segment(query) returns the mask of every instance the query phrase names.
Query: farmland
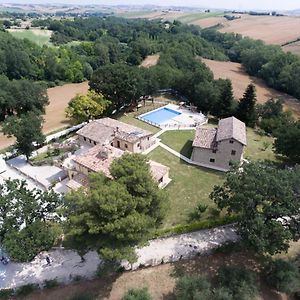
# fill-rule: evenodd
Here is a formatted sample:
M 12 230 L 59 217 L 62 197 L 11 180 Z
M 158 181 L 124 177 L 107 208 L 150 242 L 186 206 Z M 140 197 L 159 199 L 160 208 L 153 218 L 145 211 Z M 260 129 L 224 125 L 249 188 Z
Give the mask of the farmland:
M 260 39 L 264 41 L 268 44 L 272 44 L 281 45 L 288 42 L 293 41 L 300 37 L 300 17 L 288 17 L 284 16 L 280 17 L 266 16 L 258 16 L 242 15 L 241 18 L 233 21 L 228 21 L 223 23 L 223 27 L 219 32 L 232 32 L 237 33 L 250 37 L 254 39 Z
M 50 45 L 50 38 L 52 33 L 53 32 L 49 30 L 33 29 L 25 30 L 27 29 L 10 29 L 9 32 L 15 37 L 21 39 L 25 39 L 25 38 L 39 45 L 40 46 L 46 45 Z
M 290 52 L 297 55 L 300 55 L 300 41 L 299 41 L 286 45 L 282 47 L 285 52 Z
M 226 79 L 230 79 L 232 82 L 234 92 L 234 96 L 238 99 L 242 97 L 245 90 L 247 86 L 252 82 L 256 86 L 257 94 L 257 99 L 258 103 L 265 103 L 268 99 L 273 98 L 280 99 L 284 100 L 284 105 L 286 109 L 291 110 L 296 117 L 300 118 L 300 101 L 286 94 L 277 91 L 271 88 L 267 87 L 263 80 L 255 77 L 250 77 L 245 71 L 242 65 L 238 63 L 228 62 L 215 61 L 207 59 L 202 59 L 203 62 L 211 69 L 214 74 L 215 79 L 221 78 Z
M 65 115 L 65 109 L 67 106 L 69 101 L 78 93 L 85 94 L 88 89 L 88 85 L 86 81 L 82 83 L 74 84 L 67 84 L 48 89 L 49 104 L 46 108 L 46 114 L 44 117 L 45 121 L 43 129 L 44 133 L 49 133 L 64 127 L 68 125 L 68 121 Z M 12 144 L 14 139 L 9 139 L 1 134 L 0 135 L 0 150 Z

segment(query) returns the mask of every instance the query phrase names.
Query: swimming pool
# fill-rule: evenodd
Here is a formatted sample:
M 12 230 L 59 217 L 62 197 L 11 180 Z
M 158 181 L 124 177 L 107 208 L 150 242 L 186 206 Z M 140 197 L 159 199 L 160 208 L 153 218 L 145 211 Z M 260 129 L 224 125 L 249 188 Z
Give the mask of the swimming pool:
M 159 109 L 149 113 L 142 115 L 141 118 L 151 123 L 160 124 L 179 115 L 181 115 L 181 113 L 179 112 L 166 107 Z

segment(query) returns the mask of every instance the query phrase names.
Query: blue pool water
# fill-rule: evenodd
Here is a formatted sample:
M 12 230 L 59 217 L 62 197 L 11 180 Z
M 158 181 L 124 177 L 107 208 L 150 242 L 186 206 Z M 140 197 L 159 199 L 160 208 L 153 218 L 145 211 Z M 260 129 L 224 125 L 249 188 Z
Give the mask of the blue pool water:
M 165 107 L 160 109 L 146 114 L 141 117 L 143 119 L 153 123 L 160 124 L 181 114 L 181 113 Z

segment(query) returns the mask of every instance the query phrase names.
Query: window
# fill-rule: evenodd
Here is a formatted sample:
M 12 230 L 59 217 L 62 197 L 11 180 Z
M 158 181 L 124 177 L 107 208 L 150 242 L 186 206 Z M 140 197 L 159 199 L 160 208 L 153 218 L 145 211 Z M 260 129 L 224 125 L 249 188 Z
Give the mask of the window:
M 210 162 L 213 163 L 215 162 L 215 159 L 214 158 L 210 158 Z
M 163 177 L 161 177 L 158 182 L 161 183 L 163 182 Z
M 125 147 L 127 150 L 128 146 L 125 142 Z
M 211 151 L 213 152 L 211 153 L 216 153 L 218 151 L 215 149 Z
M 96 145 L 96 142 L 94 140 L 94 145 Z
M 120 141 L 117 141 L 117 147 L 120 148 Z
M 89 139 L 89 143 L 92 143 L 91 139 Z
M 86 137 L 84 137 L 84 141 L 86 141 Z
M 140 147 L 140 143 L 139 144 L 138 142 L 137 147 Z
M 232 144 L 235 142 L 232 140 L 228 141 Z
M 147 137 L 148 142 L 150 139 L 150 137 Z
M 113 146 L 114 146 L 113 143 L 112 141 L 110 145 Z
M 231 153 L 231 155 L 236 155 L 236 150 L 232 150 Z

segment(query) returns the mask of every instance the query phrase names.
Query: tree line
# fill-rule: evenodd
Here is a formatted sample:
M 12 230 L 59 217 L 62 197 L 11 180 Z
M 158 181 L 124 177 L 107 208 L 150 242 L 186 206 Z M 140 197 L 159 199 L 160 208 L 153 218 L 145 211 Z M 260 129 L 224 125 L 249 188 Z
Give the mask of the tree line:
M 270 45 L 266 45 L 262 40 L 255 40 L 245 37 L 244 39 L 240 34 L 228 33 L 221 33 L 215 30 L 209 29 L 201 31 L 201 36 L 215 45 L 223 48 L 230 61 L 242 63 L 246 70 L 250 75 L 259 77 L 265 80 L 268 85 L 278 90 L 289 94 L 299 99 L 300 99 L 300 57 L 289 52 L 285 53 L 280 46 Z

